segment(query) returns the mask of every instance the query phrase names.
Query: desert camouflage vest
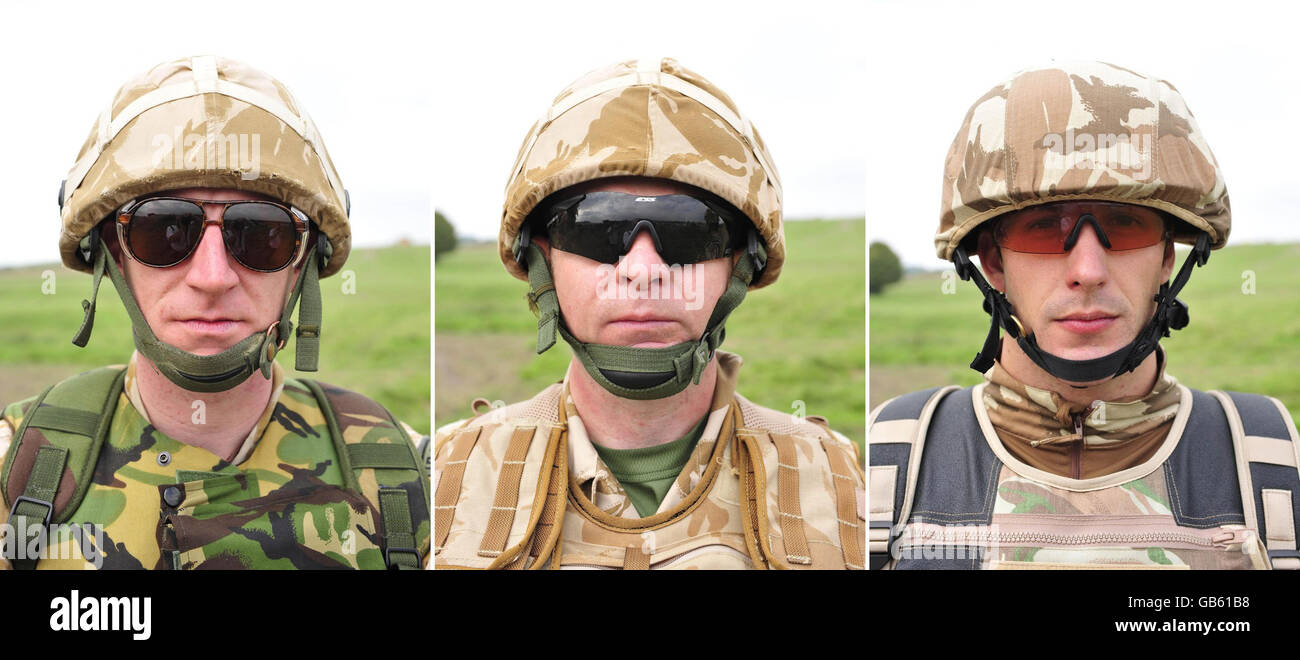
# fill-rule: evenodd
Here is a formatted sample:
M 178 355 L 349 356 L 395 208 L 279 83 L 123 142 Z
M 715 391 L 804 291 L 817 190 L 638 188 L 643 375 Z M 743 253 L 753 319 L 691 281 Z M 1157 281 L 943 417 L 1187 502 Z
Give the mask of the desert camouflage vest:
M 53 386 L 37 398 L 8 406 L 3 415 L 15 430 L 0 479 L 10 523 L 21 539 L 49 523 L 97 526 L 103 536 L 66 534 L 67 526 L 56 526 L 45 555 L 13 562 L 15 568 L 296 569 L 354 569 L 419 568 L 428 554 L 430 529 L 426 491 L 428 462 L 384 407 L 360 395 L 315 381 L 286 379 L 270 418 L 248 457 L 236 466 L 164 435 L 142 417 L 123 390 L 124 369 L 112 367 L 90 371 Z
M 532 399 L 475 417 L 439 438 L 435 458 L 434 564 L 436 568 L 558 569 L 563 568 L 859 569 L 864 567 L 864 474 L 854 448 L 824 427 L 824 420 L 807 421 L 758 407 L 737 394 L 726 398 L 730 405 L 715 404 L 695 452 L 675 485 L 681 497 L 646 519 L 622 515 L 631 504 L 608 506 L 606 493 L 573 475 L 574 445 L 568 437 L 582 421 L 568 418 L 562 384 L 554 384 Z
M 1289 413 L 1276 399 L 1250 394 L 1195 391 L 1180 385 L 1181 401 L 1168 436 L 1156 454 L 1142 464 L 1102 477 L 1072 480 L 1033 468 L 1012 458 L 996 435 L 982 402 L 985 383 L 968 389 L 936 388 L 901 396 L 878 407 L 870 421 L 870 551 L 872 568 L 918 569 L 985 568 L 1017 569 L 1100 568 L 1185 569 L 1300 568 L 1294 522 L 1300 515 L 1300 441 Z

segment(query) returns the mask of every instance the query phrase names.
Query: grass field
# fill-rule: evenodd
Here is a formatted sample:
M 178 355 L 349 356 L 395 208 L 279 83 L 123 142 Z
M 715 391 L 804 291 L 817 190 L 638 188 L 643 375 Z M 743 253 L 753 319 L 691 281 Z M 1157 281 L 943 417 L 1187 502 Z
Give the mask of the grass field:
M 355 294 L 343 292 L 344 275 L 336 275 L 322 281 L 323 312 L 320 372 L 300 373 L 293 370 L 294 344 L 292 338 L 277 359 L 290 375 L 315 378 L 364 393 L 388 407 L 397 417 L 422 432 L 430 432 L 430 347 L 429 272 L 431 252 L 428 246 L 405 246 L 376 249 L 354 249 L 343 269 L 354 273 Z M 93 334 L 87 348 L 77 348 L 70 342 L 82 319 L 81 301 L 89 297 L 92 279 L 87 275 L 52 265 L 0 271 L 0 405 L 38 394 L 44 387 L 64 377 L 98 366 L 126 362 L 133 349 L 129 320 L 107 276 L 102 283 Z M 53 272 L 54 293 L 49 295 L 42 293 L 48 270 Z
M 781 411 L 795 412 L 794 401 L 804 401 L 807 414 L 825 415 L 833 427 L 861 444 L 865 436 L 865 273 L 865 224 L 861 220 L 787 222 L 788 256 L 779 280 L 774 285 L 750 293 L 728 322 L 724 348 L 745 357 L 737 389 L 753 402 Z M 467 246 L 442 256 L 435 270 L 436 421 L 440 425 L 470 415 L 469 403 L 476 397 L 512 402 L 527 398 L 561 378 L 572 354 L 563 340 L 545 354 L 535 355 L 536 321 L 525 302 L 526 284 L 507 275 L 493 245 Z
M 1185 385 L 1201 390 L 1220 389 L 1262 393 L 1280 398 L 1296 419 L 1300 416 L 1300 250 L 1300 244 L 1231 246 L 1214 252 L 1206 266 L 1196 269 L 1180 297 L 1190 306 L 1190 326 L 1161 341 L 1168 355 L 1167 371 Z M 976 287 L 951 275 L 912 276 L 870 299 L 871 407 L 904 392 L 947 383 L 971 385 L 983 379 L 967 366 L 983 342 L 989 322 Z M 1179 249 L 1176 259 L 1180 267 L 1187 251 Z M 952 280 L 948 288 L 956 293 L 944 294 L 944 284 Z M 1253 282 L 1254 294 L 1243 292 Z

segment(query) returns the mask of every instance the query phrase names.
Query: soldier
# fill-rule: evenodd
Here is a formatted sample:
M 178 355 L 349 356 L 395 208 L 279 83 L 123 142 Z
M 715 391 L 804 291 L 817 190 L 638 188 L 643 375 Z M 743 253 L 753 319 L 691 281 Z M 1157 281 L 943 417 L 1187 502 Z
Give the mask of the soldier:
M 528 298 L 539 319 L 537 349 L 540 354 L 562 337 L 575 352 L 564 379 L 526 401 L 444 426 L 435 435 L 435 567 L 440 568 L 863 568 L 864 476 L 854 447 L 819 418 L 797 419 L 753 404 L 736 392 L 741 357 L 719 350 L 727 317 L 749 290 L 775 282 L 784 261 L 780 181 L 762 139 L 723 91 L 671 59 L 622 63 L 589 73 L 566 88 L 525 139 L 507 186 L 498 251 L 509 273 L 530 283 Z M 698 299 L 684 293 L 697 286 Z
M 428 560 L 427 442 L 373 400 L 331 385 L 288 377 L 273 359 L 295 330 L 297 370 L 315 371 L 322 318 L 318 279 L 338 272 L 350 251 L 349 200 L 312 120 L 280 81 L 238 62 L 209 55 L 165 62 L 123 86 L 93 128 L 59 194 L 62 227 L 59 246 L 66 266 L 95 275 L 76 345 L 85 347 L 93 325 L 97 289 L 107 270 L 131 320 L 136 350 L 128 364 L 85 372 L 5 408 L 0 426 L 0 490 L 11 535 L 26 543 L 52 522 L 95 530 L 93 543 L 53 535 L 45 557 L 11 555 L 15 568 L 419 568 Z M 300 299 L 298 326 L 289 320 Z
M 1299 568 L 1294 526 L 1300 502 L 1296 427 L 1282 403 L 1270 396 L 1190 390 L 1168 374 L 1159 339 L 1188 324 L 1188 307 L 1176 298 L 1195 268 L 1226 243 L 1231 225 L 1229 199 L 1220 169 L 1182 96 L 1171 84 L 1103 63 L 1078 63 L 1024 71 L 986 93 L 972 106 L 947 155 L 937 250 L 980 289 L 992 321 L 986 343 L 971 364 L 988 382 L 962 390 L 945 386 L 905 395 L 882 404 L 870 415 L 871 565 L 899 568 Z M 1194 246 L 1175 276 L 1174 241 Z

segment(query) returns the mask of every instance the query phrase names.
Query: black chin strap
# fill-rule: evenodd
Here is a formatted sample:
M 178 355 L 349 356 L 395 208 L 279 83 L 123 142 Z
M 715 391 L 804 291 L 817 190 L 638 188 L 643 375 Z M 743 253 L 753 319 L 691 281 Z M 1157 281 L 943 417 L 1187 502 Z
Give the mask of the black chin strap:
M 1171 330 L 1180 330 L 1189 323 L 1188 306 L 1176 297 L 1188 281 L 1193 268 L 1207 263 L 1210 253 L 1208 233 L 1201 232 L 1191 252 L 1172 282 L 1163 283 L 1154 299 L 1157 304 L 1154 315 L 1129 344 L 1106 356 L 1088 360 L 1070 360 L 1053 355 L 1039 348 L 1033 335 L 1027 335 L 1004 294 L 989 285 L 961 246 L 954 251 L 953 262 L 960 279 L 973 281 L 984 296 L 984 310 L 991 315 L 990 329 L 982 348 L 969 366 L 982 374 L 992 367 L 1000 349 L 999 328 L 1005 329 L 1034 363 L 1055 377 L 1068 382 L 1085 383 L 1108 379 L 1134 370 L 1156 347 L 1160 338 L 1170 336 Z

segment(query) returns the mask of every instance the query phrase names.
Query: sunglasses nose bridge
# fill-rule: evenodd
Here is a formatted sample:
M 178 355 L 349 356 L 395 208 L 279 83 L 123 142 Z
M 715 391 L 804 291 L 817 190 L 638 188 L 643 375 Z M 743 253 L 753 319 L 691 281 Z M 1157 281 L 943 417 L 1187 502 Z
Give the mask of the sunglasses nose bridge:
M 639 220 L 632 229 L 625 233 L 622 238 L 622 251 L 625 255 L 631 250 L 643 230 L 648 233 L 654 245 L 656 252 L 662 254 L 662 244 L 653 223 L 648 220 Z
M 1092 225 L 1095 234 L 1100 244 L 1107 249 L 1111 249 L 1111 244 L 1100 223 L 1096 217 L 1090 213 L 1085 213 L 1080 215 L 1078 219 L 1074 224 L 1065 241 L 1064 246 L 1065 251 L 1071 251 L 1077 243 L 1085 223 Z

